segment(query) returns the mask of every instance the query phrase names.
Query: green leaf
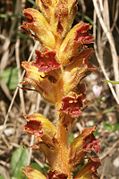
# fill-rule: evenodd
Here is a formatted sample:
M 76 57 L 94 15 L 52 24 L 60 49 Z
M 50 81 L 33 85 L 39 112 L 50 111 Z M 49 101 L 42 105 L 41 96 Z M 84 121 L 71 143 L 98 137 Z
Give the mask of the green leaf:
M 68 143 L 71 144 L 73 142 L 74 138 L 74 134 L 71 132 L 68 137 Z
M 116 85 L 114 84 L 119 84 L 119 81 L 106 80 L 104 80 L 104 82 L 113 84 Z
M 104 122 L 103 125 L 105 130 L 109 131 L 110 132 L 114 132 L 119 130 L 119 123 L 113 124 L 107 123 L 109 122 Z
M 109 131 L 110 132 L 114 131 L 113 130 L 113 126 L 110 124 L 106 122 L 104 122 L 103 125 L 105 130 Z
M 31 37 L 30 37 L 24 33 L 21 32 L 17 32 L 17 36 L 23 40 L 30 40 L 28 39 L 32 40 Z
M 12 68 L 14 67 L 10 67 L 6 69 L 1 73 L 3 74 L 0 74 L 0 80 L 3 80 L 6 84 L 10 90 L 14 90 L 17 86 L 18 82 L 18 69 L 16 67 Z
M 0 175 L 0 179 L 4 179 L 4 177 Z
M 47 164 L 43 164 L 45 165 L 41 164 L 41 165 L 35 162 L 32 162 L 31 165 L 34 169 L 41 171 L 43 174 L 47 174 L 48 173 L 49 167 Z
M 114 124 L 114 127 L 113 132 L 118 131 L 119 129 L 119 123 L 115 123 L 117 124 Z
M 21 147 L 17 149 L 17 150 L 13 152 L 11 160 L 11 171 L 12 179 L 24 179 L 26 178 L 23 173 L 23 171 L 22 171 L 24 167 L 28 165 L 28 158 L 29 154 L 28 149 L 24 148 L 21 146 Z
M 84 165 L 84 161 L 83 161 L 78 165 L 77 166 L 74 171 L 73 174 L 73 176 L 76 176 L 78 172 L 82 169 Z
M 90 17 L 83 14 L 79 12 L 77 14 L 79 18 L 81 18 L 86 21 L 92 25 L 93 25 L 93 21 Z
M 95 137 L 100 135 L 99 131 L 97 130 L 95 131 L 93 132 L 95 133 L 93 133 Z

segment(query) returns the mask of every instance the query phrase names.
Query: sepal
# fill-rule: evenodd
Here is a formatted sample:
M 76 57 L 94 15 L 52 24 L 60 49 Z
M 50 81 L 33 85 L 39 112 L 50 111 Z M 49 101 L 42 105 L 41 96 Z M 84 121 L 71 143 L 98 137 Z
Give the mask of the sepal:
M 50 171 L 48 174 L 48 175 L 47 179 L 67 179 L 68 176 L 66 174 L 60 173 L 56 171 Z
M 42 66 L 41 68 L 41 62 L 40 65 L 37 61 L 33 62 L 35 61 L 31 62 L 22 62 L 22 65 L 26 71 L 26 75 L 24 81 L 22 83 L 24 86 L 29 85 L 33 87 L 37 92 L 41 93 L 44 98 L 48 101 L 55 104 L 56 103 L 61 99 L 62 94 L 63 82 L 60 76 L 60 69 L 56 70 L 53 69 L 59 67 L 59 66 L 56 61 L 55 64 L 57 65 L 53 66 L 52 67 L 52 63 L 49 67 L 49 63 L 47 64 L 42 63 L 46 66 Z M 48 71 L 50 69 L 52 71 L 48 72 L 42 72 L 44 71 Z M 43 69 L 42 70 L 42 71 L 39 70 Z M 47 66 L 48 64 L 48 68 Z
M 75 179 L 99 179 L 98 175 L 97 174 L 97 169 L 100 165 L 100 160 L 97 158 L 90 158 L 88 162 L 78 173 L 74 178 Z
M 53 33 L 58 39 L 63 39 L 71 27 L 72 24 L 77 10 L 77 1 L 75 0 L 46 0 L 48 1 L 42 0 L 36 0 L 36 3 L 42 13 L 43 13 L 50 25 Z
M 32 8 L 28 8 L 23 11 L 26 18 L 27 18 L 27 22 L 23 22 L 23 25 L 20 27 L 23 29 L 27 32 L 34 36 L 35 36 L 35 38 L 39 40 L 42 44 L 44 46 L 48 48 L 49 48 L 53 49 L 55 46 L 55 38 L 47 21 L 45 18 L 39 11 Z
M 76 166 L 83 158 L 86 154 L 87 153 L 89 152 L 90 153 L 92 152 L 97 154 L 98 151 L 99 153 L 100 148 L 98 140 L 94 138 L 93 132 L 95 131 L 95 127 L 91 127 L 93 128 L 88 128 L 84 129 L 82 133 L 77 137 L 76 137 L 71 145 L 70 150 L 70 162 L 72 166 Z
M 26 61 L 22 62 L 22 67 L 25 69 L 26 73 L 25 77 L 33 82 L 34 82 L 34 85 L 36 82 L 36 85 L 33 86 L 37 86 L 37 89 L 39 85 L 38 84 L 39 82 L 40 84 L 41 80 L 42 82 L 45 76 L 45 73 L 39 71 L 39 70 L 35 65 L 34 66 L 32 62 L 29 62 Z
M 51 7 L 53 3 L 55 0 L 51 1 L 53 0 L 46 0 L 48 1 L 44 0 L 36 0 L 35 3 L 36 1 L 36 5 L 40 10 L 43 14 L 47 20 L 48 21 L 50 21 L 51 13 Z
M 64 90 L 65 94 L 66 94 L 71 91 L 80 83 L 81 83 L 81 80 L 88 75 L 91 71 L 95 71 L 96 69 L 91 63 L 90 65 L 89 59 L 92 55 L 93 53 L 93 49 L 89 48 L 87 48 L 83 50 L 82 51 L 78 56 L 74 58 L 73 62 L 69 64 L 69 65 L 65 67 L 65 69 L 63 73 L 64 86 Z
M 56 127 L 46 118 L 42 115 L 37 113 L 34 114 L 25 116 L 26 120 L 27 120 L 27 124 L 25 126 L 25 131 L 29 133 L 29 134 L 36 135 L 34 136 L 38 139 L 37 140 L 41 141 L 42 138 L 42 140 L 45 144 L 53 146 L 54 144 L 53 142 L 55 138 L 56 131 Z
M 88 34 L 88 30 L 90 29 L 90 25 L 86 23 L 82 22 L 79 23 L 72 28 L 67 35 L 61 45 L 58 53 L 58 57 L 59 61 L 62 65 L 66 65 L 70 63 L 71 61 L 72 63 L 73 58 L 77 56 L 81 51 L 83 49 L 84 45 L 87 45 L 93 43 L 93 36 L 92 36 Z
M 47 179 L 45 175 L 44 175 L 39 171 L 35 169 L 31 168 L 33 167 L 27 166 L 29 167 L 25 167 L 23 171 L 25 175 L 26 175 L 28 179 Z

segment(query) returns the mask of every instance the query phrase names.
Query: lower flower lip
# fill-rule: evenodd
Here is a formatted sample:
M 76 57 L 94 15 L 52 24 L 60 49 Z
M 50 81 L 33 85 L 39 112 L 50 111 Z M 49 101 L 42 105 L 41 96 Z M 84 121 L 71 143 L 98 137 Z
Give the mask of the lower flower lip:
M 37 67 L 38 67 L 39 71 L 44 72 L 49 72 L 56 69 L 60 69 L 60 64 L 57 62 L 56 57 L 56 53 L 55 51 L 51 51 L 47 52 L 47 51 L 42 54 L 41 53 L 40 51 L 36 50 L 36 61 L 32 64 Z
M 33 18 L 31 14 L 27 12 L 24 12 L 24 16 L 25 16 L 28 22 L 33 22 Z

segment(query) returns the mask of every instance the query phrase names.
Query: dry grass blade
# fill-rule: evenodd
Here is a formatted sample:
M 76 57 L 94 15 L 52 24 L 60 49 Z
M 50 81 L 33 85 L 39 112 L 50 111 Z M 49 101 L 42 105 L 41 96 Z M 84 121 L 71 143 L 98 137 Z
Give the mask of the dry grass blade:
M 18 76 L 20 82 L 21 73 L 20 66 L 20 49 L 19 51 L 20 45 L 20 39 L 17 39 L 15 46 L 15 49 L 16 61 L 18 72 Z M 19 89 L 19 93 L 21 104 L 21 108 L 24 115 L 25 113 L 25 105 L 24 101 L 23 90 L 21 89 Z
M 112 56 L 113 63 L 114 75 L 115 81 L 119 81 L 119 71 L 118 56 L 116 50 L 116 49 L 113 36 L 112 35 L 111 30 L 108 26 L 107 28 L 107 23 L 105 23 L 104 19 L 101 14 L 101 11 L 99 5 L 99 1 L 97 0 L 93 0 L 94 8 L 97 15 L 98 19 L 105 34 L 107 38 L 109 43 Z M 118 99 L 119 101 L 119 85 L 116 85 L 116 91 Z
M 28 160 L 28 164 L 30 164 L 32 156 L 32 147 L 34 143 L 35 138 L 34 137 L 32 134 L 30 141 L 29 153 Z M 37 112 L 38 112 L 41 100 L 41 96 L 39 93 L 37 96 L 37 100 L 36 105 L 34 111 Z
M 103 63 L 98 52 L 98 48 L 96 42 L 94 44 L 95 53 L 99 64 L 103 73 L 106 80 L 110 80 L 106 71 Z M 110 83 L 108 83 L 110 89 L 114 98 L 117 103 L 118 104 L 119 104 L 119 100 L 115 91 L 112 84 Z M 94 10 L 94 20 L 93 18 L 94 21 L 93 34 L 96 39 L 96 20 L 97 16 L 96 18 L 96 13 Z

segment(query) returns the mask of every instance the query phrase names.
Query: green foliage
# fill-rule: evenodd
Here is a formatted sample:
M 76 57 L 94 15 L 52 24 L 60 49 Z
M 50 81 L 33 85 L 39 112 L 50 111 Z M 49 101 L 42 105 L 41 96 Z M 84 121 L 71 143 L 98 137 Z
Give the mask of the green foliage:
M 23 175 L 23 171 L 22 171 L 24 167 L 28 165 L 28 156 L 29 154 L 28 149 L 24 148 L 21 146 L 21 147 L 14 151 L 12 155 L 11 162 L 11 173 L 12 179 L 25 179 L 27 178 Z
M 0 175 L 0 179 L 4 179 L 4 177 Z
M 20 38 L 20 39 L 26 41 L 24 40 L 29 40 L 30 39 L 32 43 L 33 39 L 32 41 L 31 37 L 28 36 L 24 33 L 18 31 L 17 33 L 17 37 Z
M 98 130 L 97 130 L 93 133 L 95 137 L 100 135 L 100 132 L 99 134 Z
M 35 162 L 32 162 L 31 165 L 34 169 L 41 171 L 43 174 L 47 174 L 49 169 L 49 166 L 47 164 L 41 165 Z
M 84 20 L 92 25 L 93 25 L 93 21 L 90 17 L 83 14 L 79 12 L 77 14 L 79 18 L 80 18 Z
M 0 74 L 0 80 L 3 80 L 6 84 L 10 90 L 14 90 L 17 86 L 18 82 L 18 69 L 15 67 L 10 67 L 6 69 Z
M 72 131 L 69 135 L 68 139 L 68 143 L 71 144 L 72 143 L 74 139 L 74 135 Z
M 84 161 L 81 161 L 79 165 L 78 164 L 73 174 L 73 176 L 76 176 L 78 172 L 82 169 L 84 165 Z
M 104 122 L 103 125 L 104 129 L 108 131 L 109 132 L 114 132 L 119 130 L 119 123 L 111 124 L 107 122 Z
M 117 84 L 119 84 L 119 81 L 108 80 L 104 80 L 104 82 L 110 83 L 114 85 Z

